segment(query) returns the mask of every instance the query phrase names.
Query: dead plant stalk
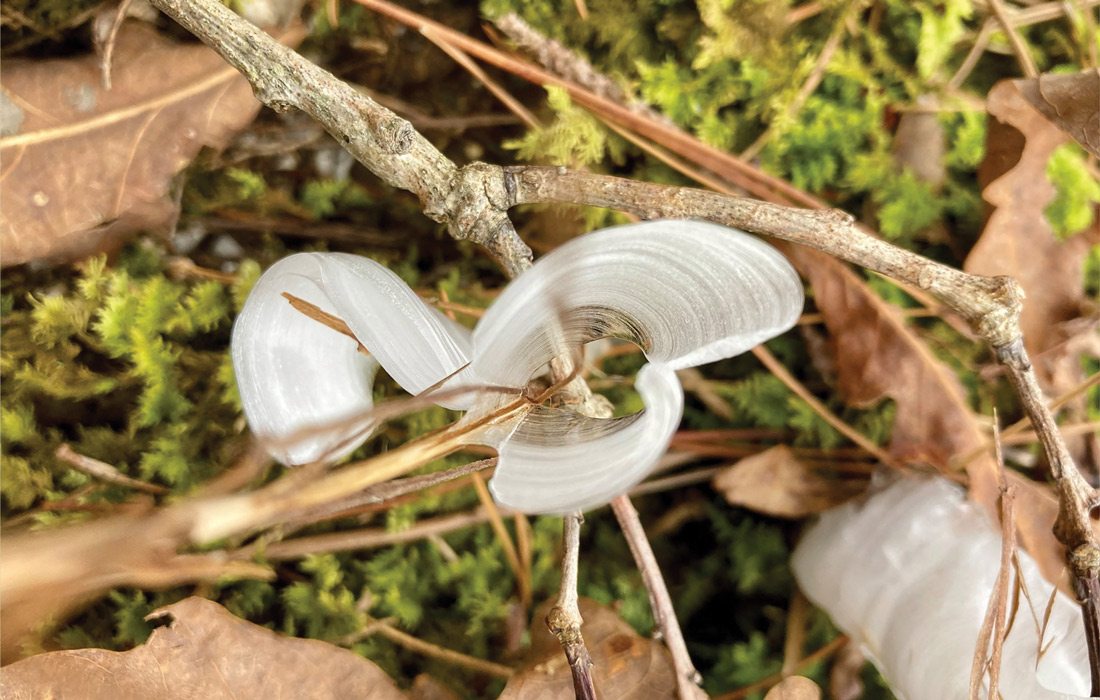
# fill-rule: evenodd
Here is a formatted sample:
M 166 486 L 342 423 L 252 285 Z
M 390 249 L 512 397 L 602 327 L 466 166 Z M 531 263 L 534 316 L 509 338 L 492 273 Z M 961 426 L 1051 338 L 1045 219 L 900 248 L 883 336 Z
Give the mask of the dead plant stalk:
M 930 260 L 868 235 L 847 212 L 803 209 L 687 188 L 663 186 L 564 168 L 542 167 L 505 167 L 475 162 L 459 168 L 403 119 L 251 25 L 216 0 L 152 0 L 154 4 L 208 44 L 249 79 L 259 99 L 280 113 L 296 107 L 315 118 L 356 158 L 387 183 L 418 195 L 426 216 L 446 225 L 454 238 L 474 241 L 485 247 L 512 276 L 531 265 L 531 251 L 516 233 L 507 211 L 517 204 L 556 203 L 608 207 L 649 219 L 665 217 L 703 219 L 804 245 L 920 288 L 960 314 L 993 349 L 999 361 L 1003 363 L 1046 452 L 1060 501 L 1055 533 L 1068 551 L 1067 561 L 1083 606 L 1095 693 L 1100 682 L 1100 545 L 1092 529 L 1089 512 L 1098 502 L 1097 492 L 1082 478 L 1055 423 L 1023 345 L 1019 321 L 1023 296 L 1019 285 L 1010 278 L 972 275 Z M 360 4 L 417 28 L 445 32 L 466 51 L 472 42 L 449 29 L 382 0 L 359 0 Z M 637 116 L 611 102 L 625 120 Z M 563 82 L 548 74 L 554 85 Z

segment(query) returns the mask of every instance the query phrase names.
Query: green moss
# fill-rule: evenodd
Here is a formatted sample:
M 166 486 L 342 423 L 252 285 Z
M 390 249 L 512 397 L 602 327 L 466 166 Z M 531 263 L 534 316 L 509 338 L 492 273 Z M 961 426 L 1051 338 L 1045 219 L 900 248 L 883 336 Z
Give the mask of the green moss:
M 1093 223 L 1095 206 L 1100 202 L 1100 184 L 1089 171 L 1086 165 L 1082 150 L 1074 144 L 1067 144 L 1056 149 L 1049 160 L 1046 173 L 1056 191 L 1055 198 L 1044 212 L 1056 235 L 1063 239 L 1086 229 Z

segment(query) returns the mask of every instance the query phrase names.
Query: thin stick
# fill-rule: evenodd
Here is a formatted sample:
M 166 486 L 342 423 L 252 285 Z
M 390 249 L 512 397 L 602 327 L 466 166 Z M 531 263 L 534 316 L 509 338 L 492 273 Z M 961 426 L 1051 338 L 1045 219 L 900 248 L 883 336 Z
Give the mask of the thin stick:
M 55 456 L 80 471 L 98 480 L 155 495 L 162 495 L 170 492 L 167 488 L 136 479 L 123 474 L 115 466 L 75 452 L 67 443 L 63 443 L 55 450 Z
M 581 627 L 583 623 L 579 608 L 577 589 L 580 541 L 580 527 L 583 517 L 579 513 L 563 517 L 563 552 L 561 585 L 557 602 L 547 615 L 546 622 L 550 631 L 558 640 L 570 666 L 576 700 L 596 700 L 597 696 L 591 671 L 592 661 L 582 636 Z
M 698 684 L 702 679 L 693 664 L 676 617 L 669 594 L 656 559 L 637 513 L 628 496 L 624 495 L 611 500 L 611 506 L 641 574 L 649 595 L 655 619 L 671 654 L 676 675 L 678 691 L 682 700 L 692 700 L 707 697 Z
M 1001 517 L 1001 557 L 997 577 L 991 591 L 984 618 L 976 641 L 972 663 L 969 690 L 970 700 L 979 700 L 982 680 L 987 673 L 989 680 L 989 700 L 996 700 L 999 696 L 998 687 L 1003 646 L 1007 630 L 1007 601 L 1012 571 L 1012 563 L 1016 553 L 1014 506 L 1015 490 L 1005 481 L 1003 453 L 995 422 L 994 448 L 1000 479 Z
M 875 457 L 884 464 L 900 469 L 895 459 L 884 450 L 843 421 L 820 401 L 779 362 L 762 344 L 761 345 L 753 348 L 752 352 L 762 364 L 786 386 L 813 409 L 816 413 L 832 427 L 868 453 Z
M 475 657 L 430 643 L 407 633 L 383 621 L 379 621 L 369 626 L 365 631 L 374 632 L 409 650 L 491 676 L 508 679 L 515 671 L 510 667 Z
M 1009 16 L 1007 10 L 1001 0 L 988 0 L 990 6 L 1007 36 L 1023 72 L 1029 78 L 1034 78 L 1038 76 L 1038 70 L 1026 44 L 1016 29 L 1015 24 Z

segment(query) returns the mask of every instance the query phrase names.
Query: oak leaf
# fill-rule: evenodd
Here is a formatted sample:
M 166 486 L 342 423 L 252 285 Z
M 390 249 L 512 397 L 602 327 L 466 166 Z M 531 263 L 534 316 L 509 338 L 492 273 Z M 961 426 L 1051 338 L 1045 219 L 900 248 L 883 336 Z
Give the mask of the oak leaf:
M 582 632 L 593 662 L 592 671 L 594 683 L 601 697 L 625 700 L 672 700 L 677 697 L 676 677 L 668 651 L 657 642 L 640 637 L 621 619 L 610 610 L 589 599 L 580 599 L 580 610 L 584 621 Z M 531 630 L 532 647 L 525 663 L 508 682 L 500 700 L 553 700 L 573 696 L 573 685 L 571 672 L 558 642 L 547 630 L 544 621 L 550 605 L 544 605 L 535 615 Z
M 1052 123 L 1070 135 L 1083 147 L 1094 155 L 1100 157 L 1100 69 L 1092 68 L 1075 74 L 1044 74 L 1032 79 L 1013 81 L 1019 93 Z M 993 105 L 988 108 L 993 112 Z
M 1068 139 L 1065 134 L 1042 114 L 1020 89 L 1020 81 L 1002 81 L 990 92 L 987 103 L 990 116 L 987 155 L 980 174 L 984 185 L 983 196 L 993 209 L 978 241 L 967 258 L 964 267 L 969 272 L 985 275 L 1010 275 L 1019 282 L 1026 295 L 1020 323 L 1025 345 L 1036 364 L 1038 376 L 1048 389 L 1056 392 L 1069 388 L 1050 385 L 1059 358 L 1043 357 L 1045 352 L 1066 341 L 1067 322 L 1080 316 L 1085 297 L 1082 269 L 1089 247 L 1088 235 L 1076 235 L 1064 241 L 1058 241 L 1043 212 L 1056 193 L 1046 176 L 1047 164 L 1054 150 Z
M 254 118 L 260 107 L 246 79 L 205 45 L 174 43 L 143 24 L 130 23 L 119 32 L 114 54 L 112 90 L 102 88 L 99 58 L 93 55 L 71 59 L 6 61 L 0 95 L 0 195 L 5 203 L 0 216 L 0 257 L 5 266 L 41 259 L 71 259 L 93 252 L 134 231 L 166 226 L 174 217 L 175 207 L 168 193 L 172 180 L 204 146 L 220 147 Z
M 172 620 L 169 625 L 155 629 L 146 644 L 126 652 L 92 649 L 50 652 L 6 666 L 0 682 L 0 695 L 11 700 L 48 697 L 71 697 L 86 700 L 145 700 L 152 697 L 164 700 L 239 698 L 356 698 L 362 700 L 400 700 L 406 697 L 379 667 L 352 652 L 321 641 L 286 637 L 234 616 L 218 604 L 194 596 L 153 612 L 149 618 Z

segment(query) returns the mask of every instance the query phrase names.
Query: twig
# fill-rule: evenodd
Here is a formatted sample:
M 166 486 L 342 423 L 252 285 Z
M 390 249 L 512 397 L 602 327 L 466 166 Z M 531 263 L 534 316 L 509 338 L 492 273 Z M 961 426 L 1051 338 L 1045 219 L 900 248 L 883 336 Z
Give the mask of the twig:
M 999 698 L 999 678 L 1003 646 L 1007 632 L 1008 593 L 1011 581 L 1012 564 L 1016 554 L 1016 526 L 1014 516 L 1015 489 L 1005 481 L 1004 462 L 999 433 L 995 424 L 994 447 L 1000 480 L 1001 518 L 1001 558 L 997 577 L 993 586 L 975 647 L 971 670 L 969 693 L 970 700 L 979 700 L 982 679 L 987 673 L 989 680 L 989 700 Z M 994 411 L 995 422 L 997 417 Z
M 475 657 L 422 640 L 395 627 L 384 621 L 376 621 L 368 626 L 364 631 L 367 635 L 374 633 L 378 634 L 409 650 L 475 671 L 496 677 L 508 679 L 515 671 L 510 667 Z
M 154 0 L 156 6 L 215 49 L 250 81 L 259 100 L 279 113 L 295 107 L 312 116 L 357 159 L 391 186 L 410 191 L 419 196 L 425 215 L 447 226 L 455 239 L 475 241 L 490 251 L 511 275 L 517 274 L 530 264 L 531 250 L 521 241 L 504 209 L 493 202 L 503 201 L 505 192 L 487 190 L 483 169 L 493 169 L 477 163 L 460 169 L 404 120 L 328 72 L 275 41 L 215 0 Z
M 55 456 L 80 471 L 101 481 L 156 495 L 162 495 L 170 492 L 167 488 L 129 477 L 123 474 L 115 466 L 75 452 L 67 443 L 63 443 L 55 450 Z
M 558 639 L 569 664 L 573 680 L 575 699 L 580 700 L 596 700 L 597 696 L 591 671 L 592 661 L 582 636 L 581 627 L 583 623 L 579 608 L 577 589 L 580 541 L 580 528 L 583 518 L 579 513 L 563 517 L 563 552 L 561 585 L 556 603 L 547 614 L 546 623 L 551 633 Z
M 670 597 L 659 567 L 637 513 L 628 496 L 624 495 L 611 500 L 611 506 L 641 574 L 649 595 L 655 619 L 671 654 L 676 675 L 678 690 L 681 700 L 692 700 L 707 697 L 698 684 L 702 679 L 692 662 L 675 614 Z
M 1038 77 L 1038 71 L 1033 58 L 1031 56 L 1027 46 L 1018 32 L 1012 19 L 1008 16 L 1008 12 L 1001 0 L 988 0 L 990 6 L 1006 34 L 1026 77 L 1033 78 Z

